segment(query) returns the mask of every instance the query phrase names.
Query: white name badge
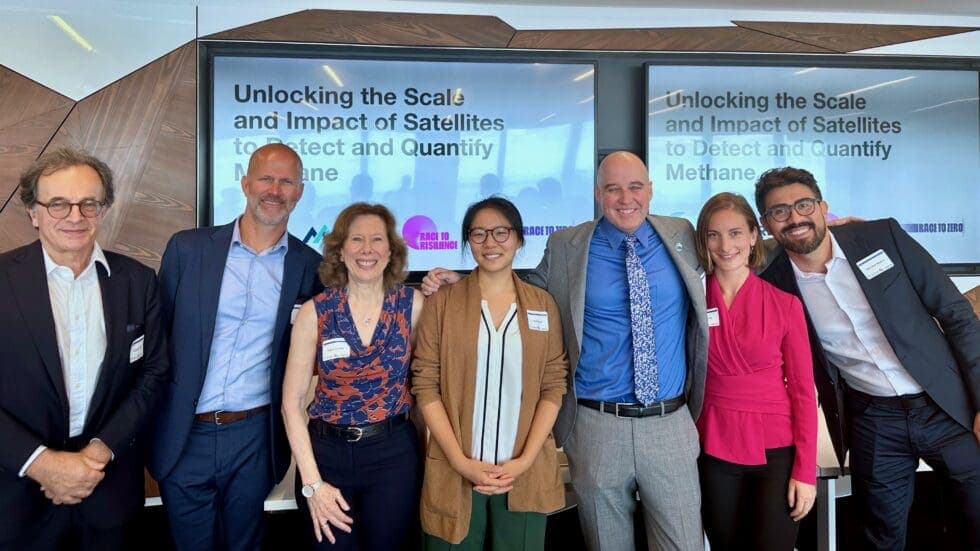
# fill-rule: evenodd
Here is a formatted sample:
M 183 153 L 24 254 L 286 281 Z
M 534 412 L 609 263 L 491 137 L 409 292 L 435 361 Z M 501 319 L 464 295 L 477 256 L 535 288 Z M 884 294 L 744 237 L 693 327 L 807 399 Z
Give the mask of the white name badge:
M 290 323 L 291 325 L 295 323 L 296 318 L 302 305 L 300 304 L 295 304 L 292 309 L 290 317 Z
M 894 266 L 894 264 L 885 252 L 881 248 L 856 263 L 859 268 L 866 279 L 871 280 Z
M 543 331 L 545 332 L 549 330 L 548 315 L 546 311 L 540 311 L 528 310 L 527 313 L 528 321 L 528 325 L 531 330 L 538 331 Z
M 129 359 L 130 363 L 135 362 L 142 358 L 144 354 L 144 345 L 145 335 L 142 335 L 133 341 L 130 348 Z
M 718 308 L 711 308 L 706 311 L 707 317 L 707 323 L 709 327 L 716 327 L 720 325 L 720 318 Z
M 342 338 L 338 337 L 329 339 L 323 342 L 321 350 L 323 360 L 331 360 L 350 357 L 351 349 L 348 343 Z

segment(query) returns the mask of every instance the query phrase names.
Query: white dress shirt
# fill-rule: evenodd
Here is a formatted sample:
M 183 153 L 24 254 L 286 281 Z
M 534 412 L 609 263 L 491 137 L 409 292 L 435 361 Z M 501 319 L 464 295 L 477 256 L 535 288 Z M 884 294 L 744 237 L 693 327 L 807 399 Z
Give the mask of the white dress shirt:
M 481 301 L 482 317 L 479 331 L 471 454 L 471 458 L 493 464 L 500 464 L 512 458 L 516 440 L 521 401 L 523 365 L 522 358 L 522 343 L 516 304 L 512 303 L 499 327 L 495 326 L 486 300 Z
M 106 328 L 101 293 L 96 264 L 101 263 L 109 275 L 110 269 L 102 248 L 96 243 L 89 263 L 77 278 L 71 268 L 59 265 L 43 250 L 50 301 L 57 337 L 59 353 L 69 405 L 69 437 L 75 437 L 82 433 L 107 346 Z M 46 447 L 40 445 L 26 461 L 19 474 L 23 476 L 29 466 Z
M 874 396 L 894 396 L 919 393 L 924 390 L 904 368 L 884 334 L 851 266 L 832 233 L 828 232 L 832 246 L 832 258 L 826 263 L 827 274 L 802 272 L 793 262 L 793 268 L 803 301 L 813 323 L 828 360 L 838 367 L 847 384 L 854 389 Z

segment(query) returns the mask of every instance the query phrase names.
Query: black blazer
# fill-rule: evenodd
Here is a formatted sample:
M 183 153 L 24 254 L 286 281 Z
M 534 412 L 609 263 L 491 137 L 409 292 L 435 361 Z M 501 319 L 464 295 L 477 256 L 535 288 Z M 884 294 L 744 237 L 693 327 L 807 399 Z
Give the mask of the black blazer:
M 100 438 L 116 455 L 106 467 L 106 475 L 90 496 L 77 506 L 87 523 L 99 530 L 115 527 L 135 516 L 143 506 L 145 445 L 139 433 L 166 381 L 168 367 L 164 338 L 161 327 L 157 280 L 152 270 L 127 257 L 105 251 L 112 277 L 97 263 L 106 326 L 107 348 L 81 436 L 69 439 L 69 409 L 40 241 L 0 255 L 0 392 L 0 501 L 0 540 L 15 538 L 41 520 L 52 505 L 35 481 L 17 475 L 24 463 L 40 444 L 62 451 L 78 451 L 93 438 Z M 143 358 L 130 362 L 131 344 L 141 336 L 145 338 Z
M 939 407 L 968 430 L 972 430 L 973 417 L 980 409 L 980 324 L 971 306 L 928 252 L 905 232 L 893 218 L 829 227 L 843 251 L 886 337 L 904 367 Z M 847 448 L 846 421 L 843 416 L 844 384 L 837 367 L 827 360 L 808 313 L 807 314 L 816 384 L 830 434 L 838 459 L 842 465 Z M 761 273 L 761 277 L 783 290 L 800 296 L 792 266 L 786 252 L 781 250 L 770 265 Z M 857 267 L 857 262 L 880 249 L 887 255 L 895 265 L 869 281 Z
M 158 480 L 165 478 L 173 469 L 183 452 L 192 425 L 197 403 L 205 380 L 218 306 L 222 278 L 232 238 L 234 224 L 180 231 L 170 239 L 163 257 L 160 274 L 164 324 L 168 335 L 171 377 L 155 424 L 150 472 Z M 281 415 L 282 384 L 290 340 L 291 318 L 294 306 L 302 304 L 324 289 L 317 274 L 321 256 L 303 243 L 289 234 L 273 341 L 270 388 L 271 406 L 269 431 L 273 479 L 277 482 L 282 479 L 290 463 L 290 452 Z

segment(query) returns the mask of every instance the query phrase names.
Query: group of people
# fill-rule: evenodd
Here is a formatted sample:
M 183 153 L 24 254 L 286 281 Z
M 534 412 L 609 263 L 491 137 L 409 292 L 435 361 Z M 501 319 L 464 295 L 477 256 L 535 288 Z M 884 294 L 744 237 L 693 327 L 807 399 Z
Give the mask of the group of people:
M 713 549 L 792 549 L 802 520 L 816 499 L 816 387 L 839 462 L 848 458 L 864 542 L 873 549 L 902 549 L 918 461 L 922 457 L 947 480 L 962 520 L 963 545 L 980 549 L 980 322 L 934 259 L 891 219 L 826 227 L 827 206 L 811 173 L 791 167 L 767 171 L 756 184 L 758 219 L 744 197 L 724 192 L 707 200 L 697 222 L 648 214 L 653 192 L 644 162 L 630 152 L 614 152 L 600 163 L 594 192 L 602 217 L 551 235 L 539 267 L 518 278 L 512 263 L 524 241 L 522 216 L 509 200 L 493 195 L 468 207 L 460 230 L 477 266 L 465 277 L 437 267 L 425 275 L 420 292 L 403 284 L 408 251 L 384 205 L 353 203 L 338 215 L 319 255 L 285 230 L 289 215 L 303 194 L 302 159 L 285 144 L 257 148 L 241 181 L 246 211 L 229 225 L 180 231 L 168 243 L 158 275 L 130 258 L 100 249 L 96 233 L 113 199 L 112 171 L 95 157 L 67 148 L 43 155 L 22 175 L 18 194 L 39 234 L 36 242 L 0 255 L 0 432 L 8 439 L 0 455 L 0 549 L 125 549 L 135 547 L 131 524 L 143 503 L 143 465 L 158 481 L 177 549 L 260 549 L 263 538 L 263 501 L 295 457 L 297 505 L 310 516 L 309 545 L 326 549 L 396 549 L 417 544 L 419 522 L 430 549 L 543 549 L 546 515 L 566 503 L 556 448 L 566 451 L 583 535 L 590 550 L 631 550 L 634 515 L 640 503 L 651 549 L 703 549 L 705 533 Z M 760 222 L 774 240 L 763 242 Z

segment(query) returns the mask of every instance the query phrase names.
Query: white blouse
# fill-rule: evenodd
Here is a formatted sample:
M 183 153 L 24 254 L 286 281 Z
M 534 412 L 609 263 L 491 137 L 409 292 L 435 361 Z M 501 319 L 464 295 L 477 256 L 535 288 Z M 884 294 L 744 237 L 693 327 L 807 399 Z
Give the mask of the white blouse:
M 516 303 L 512 303 L 499 327 L 494 327 L 487 300 L 482 300 L 481 304 L 482 314 L 479 332 L 472 437 L 471 458 L 494 464 L 500 464 L 512 458 L 516 439 L 522 392 L 522 344 Z

